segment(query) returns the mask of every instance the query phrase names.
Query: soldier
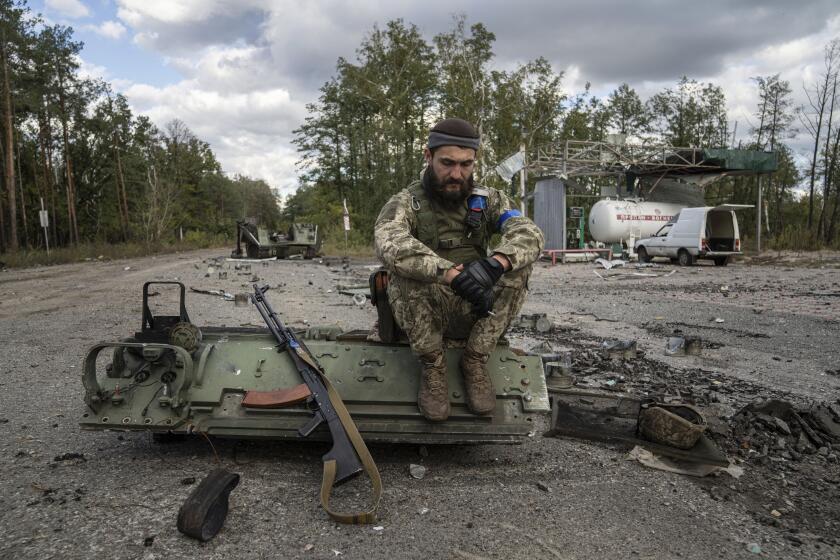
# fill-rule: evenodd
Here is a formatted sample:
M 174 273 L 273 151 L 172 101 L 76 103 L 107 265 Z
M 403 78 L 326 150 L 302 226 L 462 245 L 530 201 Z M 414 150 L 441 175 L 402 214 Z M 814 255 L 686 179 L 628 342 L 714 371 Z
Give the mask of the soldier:
M 495 409 L 495 390 L 485 368 L 489 355 L 524 301 L 532 265 L 540 256 L 544 241 L 540 229 L 516 209 L 510 199 L 500 191 L 473 183 L 473 171 L 480 138 L 474 127 L 464 119 L 450 118 L 440 122 L 431 130 L 424 154 L 426 166 L 421 179 L 395 195 L 385 204 L 376 221 L 374 242 L 377 254 L 389 272 L 388 298 L 397 324 L 406 333 L 413 351 L 422 363 L 422 374 L 418 398 L 419 409 L 431 421 L 444 421 L 450 412 L 443 342 L 443 337 L 468 339 L 460 364 L 466 390 L 466 402 L 472 414 L 490 414 Z M 488 257 L 488 245 L 492 234 L 500 234 L 500 240 Z

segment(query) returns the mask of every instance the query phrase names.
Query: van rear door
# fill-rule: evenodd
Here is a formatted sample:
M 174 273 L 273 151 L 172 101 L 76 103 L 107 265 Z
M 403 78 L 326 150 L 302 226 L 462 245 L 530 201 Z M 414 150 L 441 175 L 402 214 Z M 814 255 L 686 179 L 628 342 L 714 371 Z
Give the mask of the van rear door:
M 739 230 L 735 211 L 753 207 L 753 205 L 731 204 L 723 204 L 709 209 L 706 220 L 703 242 L 705 252 L 715 254 L 740 252 Z

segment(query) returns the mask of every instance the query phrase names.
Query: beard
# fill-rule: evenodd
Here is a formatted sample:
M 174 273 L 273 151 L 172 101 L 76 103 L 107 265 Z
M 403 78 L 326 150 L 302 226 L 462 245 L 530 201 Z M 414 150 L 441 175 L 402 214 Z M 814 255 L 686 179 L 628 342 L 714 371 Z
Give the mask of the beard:
M 445 182 L 441 181 L 434 171 L 431 166 L 428 166 L 424 178 L 423 185 L 426 191 L 431 197 L 449 207 L 456 207 L 466 199 L 472 191 L 474 186 L 474 179 L 472 174 L 465 179 L 449 179 Z M 457 189 L 452 188 L 454 185 Z

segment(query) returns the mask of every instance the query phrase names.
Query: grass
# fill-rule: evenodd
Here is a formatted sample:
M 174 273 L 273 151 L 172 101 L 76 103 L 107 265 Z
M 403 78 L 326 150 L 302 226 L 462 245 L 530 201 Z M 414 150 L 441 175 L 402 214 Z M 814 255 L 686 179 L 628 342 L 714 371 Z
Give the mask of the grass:
M 802 227 L 789 227 L 782 232 L 775 235 L 769 235 L 762 238 L 762 251 L 772 250 L 779 251 L 785 250 L 810 252 L 814 251 L 829 250 L 840 250 L 840 237 L 835 238 L 832 242 L 827 243 L 823 240 L 818 238 L 806 228 Z M 742 246 L 745 251 L 755 251 L 756 245 L 754 237 L 746 236 L 742 236 Z
M 375 253 L 372 244 L 352 241 L 345 245 L 344 240 L 340 241 L 326 240 L 322 246 L 321 253 L 328 256 L 348 256 L 364 258 L 371 258 L 375 257 Z
M 31 250 L 24 250 L 13 253 L 0 254 L 0 265 L 9 268 L 20 268 L 71 263 L 89 260 L 108 260 L 125 259 L 160 254 L 166 254 L 212 247 L 231 246 L 231 242 L 220 239 L 207 239 L 168 243 L 149 244 L 143 243 L 129 243 L 111 244 L 102 242 L 98 243 L 86 243 L 70 247 L 62 247 L 50 250 L 49 255 L 43 249 Z

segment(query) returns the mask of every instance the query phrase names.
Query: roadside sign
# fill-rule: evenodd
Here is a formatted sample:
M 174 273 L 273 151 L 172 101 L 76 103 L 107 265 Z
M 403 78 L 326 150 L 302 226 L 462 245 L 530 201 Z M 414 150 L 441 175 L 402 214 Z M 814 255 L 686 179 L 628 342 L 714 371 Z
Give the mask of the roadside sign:
M 345 232 L 350 231 L 350 217 L 349 212 L 345 198 L 343 201 L 343 223 Z
M 49 237 L 47 231 L 49 224 L 48 211 L 45 209 L 43 197 L 41 197 L 40 202 L 41 210 L 39 210 L 39 214 L 40 224 L 44 232 L 44 240 L 47 253 L 48 257 L 50 252 L 49 247 Z

